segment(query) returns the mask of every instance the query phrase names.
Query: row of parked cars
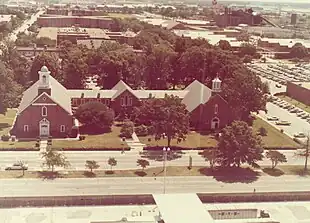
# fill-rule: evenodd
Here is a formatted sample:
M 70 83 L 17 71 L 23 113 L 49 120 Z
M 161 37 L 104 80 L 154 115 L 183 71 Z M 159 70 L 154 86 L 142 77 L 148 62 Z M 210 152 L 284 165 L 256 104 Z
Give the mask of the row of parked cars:
M 254 64 L 249 64 L 248 66 L 250 70 L 251 70 L 261 76 L 270 80 L 272 80 L 280 84 L 285 85 L 286 85 L 287 81 L 310 81 L 310 73 L 306 73 L 308 72 L 306 70 L 299 67 L 294 67 L 290 68 L 285 65 L 277 64 L 262 65 Z

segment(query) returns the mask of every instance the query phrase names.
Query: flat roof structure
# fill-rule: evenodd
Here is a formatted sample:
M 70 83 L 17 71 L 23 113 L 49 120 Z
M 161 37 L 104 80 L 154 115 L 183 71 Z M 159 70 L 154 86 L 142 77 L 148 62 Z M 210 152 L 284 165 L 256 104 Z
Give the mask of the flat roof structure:
M 196 194 L 153 194 L 153 197 L 160 212 L 161 217 L 165 223 L 211 223 L 215 221 L 213 219 L 206 209 L 204 205 Z
M 306 89 L 310 90 L 310 82 L 290 82 L 296 85 L 298 85 Z

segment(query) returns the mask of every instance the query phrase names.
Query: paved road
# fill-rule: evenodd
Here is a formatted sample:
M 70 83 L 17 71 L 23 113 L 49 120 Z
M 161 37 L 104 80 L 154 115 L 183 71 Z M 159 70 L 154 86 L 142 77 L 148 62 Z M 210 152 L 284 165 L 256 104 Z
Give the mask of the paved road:
M 39 12 L 33 15 L 32 15 L 30 19 L 24 21 L 24 22 L 21 26 L 16 29 L 8 36 L 9 40 L 14 41 L 16 41 L 17 37 L 17 35 L 19 32 L 23 32 L 28 29 L 28 27 L 32 25 L 37 19 L 40 15 L 41 15 L 46 11 L 43 9 L 42 8 Z
M 36 179 L 5 179 L 0 180 L 0 197 L 11 196 L 9 197 L 26 196 L 56 196 L 65 195 L 69 196 L 78 195 L 97 195 L 120 194 L 134 194 L 159 193 L 163 193 L 163 178 L 157 178 L 156 180 L 152 177 L 137 178 L 135 177 L 113 177 L 109 178 L 74 179 L 57 179 L 52 181 Z M 272 177 L 268 176 L 263 176 L 253 183 L 224 183 L 216 181 L 213 177 L 206 177 L 166 177 L 166 193 L 202 193 L 253 192 L 254 188 L 259 192 L 274 192 L 297 191 L 309 191 L 310 178 L 306 178 L 293 176 Z
M 71 164 L 70 170 L 85 170 L 85 160 L 96 160 L 100 165 L 100 170 L 109 168 L 107 161 L 110 157 L 115 157 L 118 162 L 116 167 L 113 169 L 137 169 L 139 168 L 136 163 L 137 159 L 142 157 L 139 153 L 135 151 L 126 152 L 125 154 L 121 154 L 121 152 L 109 152 L 105 151 L 91 152 L 79 152 L 65 152 L 64 154 L 68 159 Z M 29 164 L 29 170 L 42 170 L 42 162 L 39 152 L 1 152 L 0 166 L 0 170 L 4 170 L 5 166 L 10 165 L 18 160 L 22 160 Z M 167 162 L 167 166 L 187 166 L 189 162 L 189 156 L 191 155 L 193 159 L 193 166 L 207 166 L 208 164 L 198 153 L 197 151 L 189 151 L 182 154 L 180 158 Z M 286 155 L 288 160 L 287 164 L 294 165 L 303 165 L 304 160 L 295 156 L 294 157 L 295 151 L 281 151 Z M 150 161 L 150 167 L 163 167 L 163 161 L 155 161 L 151 159 L 147 159 Z M 270 160 L 265 159 L 258 163 L 261 165 L 270 165 Z

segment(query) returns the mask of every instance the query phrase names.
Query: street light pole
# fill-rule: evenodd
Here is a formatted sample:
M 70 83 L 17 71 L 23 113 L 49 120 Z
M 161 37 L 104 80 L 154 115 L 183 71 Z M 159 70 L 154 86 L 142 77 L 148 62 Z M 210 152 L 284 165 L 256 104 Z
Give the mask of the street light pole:
M 171 151 L 170 150 L 169 146 L 168 148 L 164 147 L 163 149 L 164 161 L 163 163 L 164 167 L 164 189 L 163 193 L 165 194 L 166 190 L 166 166 L 167 156 L 167 152 Z

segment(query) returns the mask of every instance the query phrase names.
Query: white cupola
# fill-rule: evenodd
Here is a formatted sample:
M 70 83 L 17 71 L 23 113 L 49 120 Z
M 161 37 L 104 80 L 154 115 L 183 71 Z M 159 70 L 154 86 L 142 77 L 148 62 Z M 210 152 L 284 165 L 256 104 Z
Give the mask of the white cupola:
M 50 84 L 49 79 L 50 73 L 51 73 L 46 66 L 42 66 L 41 70 L 38 72 L 39 76 L 39 80 L 40 82 L 39 87 L 42 88 L 50 88 Z
M 51 73 L 46 66 L 42 66 L 41 70 L 38 72 L 39 76 L 38 94 L 39 95 L 40 95 L 44 92 L 48 94 L 49 95 L 51 95 L 51 90 L 50 81 L 49 76 L 50 78 L 50 73 Z
M 221 92 L 221 85 L 222 81 L 217 77 L 216 78 L 212 80 L 212 91 L 213 93 L 217 93 Z

